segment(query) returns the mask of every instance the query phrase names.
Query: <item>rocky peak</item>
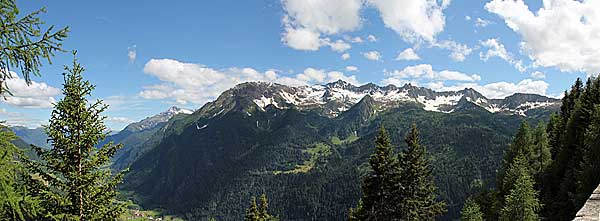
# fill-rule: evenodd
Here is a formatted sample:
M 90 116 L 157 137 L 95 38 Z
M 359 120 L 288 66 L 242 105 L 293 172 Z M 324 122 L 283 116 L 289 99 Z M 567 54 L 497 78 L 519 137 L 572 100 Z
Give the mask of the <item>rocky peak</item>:
M 160 124 L 164 123 L 171 119 L 174 116 L 178 114 L 191 114 L 194 112 L 191 110 L 185 109 L 173 106 L 167 110 L 158 114 L 144 119 L 138 122 L 132 123 L 125 127 L 124 131 L 136 132 L 153 128 Z
M 359 103 L 366 96 L 384 110 L 407 102 L 417 103 L 426 110 L 440 112 L 452 112 L 461 107 L 465 107 L 465 102 L 475 104 L 466 106 L 474 108 L 478 106 L 492 113 L 498 112 L 523 115 L 530 109 L 543 108 L 559 104 L 558 100 L 538 95 L 516 94 L 503 99 L 489 99 L 472 88 L 468 88 L 458 91 L 437 92 L 425 87 L 420 87 L 410 84 L 406 84 L 401 87 L 390 85 L 384 87 L 371 83 L 360 86 L 356 86 L 341 80 L 322 85 L 304 86 L 295 87 L 265 82 L 250 82 L 239 84 L 221 95 L 210 109 L 219 112 L 223 109 L 222 104 L 219 100 L 225 101 L 235 97 L 242 98 L 251 102 L 263 110 L 270 105 L 278 109 L 297 108 L 303 110 L 311 110 L 330 117 L 335 117 Z

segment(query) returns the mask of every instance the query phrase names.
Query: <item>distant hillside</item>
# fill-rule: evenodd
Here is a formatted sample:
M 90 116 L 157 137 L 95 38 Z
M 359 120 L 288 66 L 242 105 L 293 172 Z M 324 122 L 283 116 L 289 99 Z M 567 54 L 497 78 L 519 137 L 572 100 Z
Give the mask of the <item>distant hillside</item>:
M 215 101 L 208 103 L 192 114 L 172 118 L 140 145 L 126 147 L 133 151 L 142 148 L 134 158 L 122 189 L 146 208 L 160 207 L 193 220 L 215 217 L 219 219 L 240 220 L 250 196 L 264 192 L 268 193 L 274 213 L 284 220 L 345 220 L 349 208 L 355 205 L 360 193 L 361 177 L 366 171 L 367 160 L 372 151 L 375 130 L 382 124 L 389 130 L 394 144 L 400 149 L 405 148 L 402 140 L 409 125 L 414 121 L 420 127 L 423 141 L 430 153 L 436 183 L 440 189 L 439 196 L 449 204 L 449 212 L 443 219 L 457 218 L 464 199 L 483 185 L 492 185 L 502 155 L 521 120 L 527 120 L 533 123 L 547 119 L 550 113 L 557 111 L 559 104 L 558 100 L 538 95 L 518 94 L 502 99 L 489 99 L 472 89 L 453 92 L 438 92 L 410 85 L 381 87 L 371 84 L 356 86 L 340 81 L 325 85 L 294 87 L 269 83 L 243 83 L 221 94 Z
M 20 138 L 25 142 L 29 144 L 32 144 L 41 147 L 46 148 L 50 148 L 50 144 L 48 143 L 47 142 L 48 137 L 42 127 L 40 127 L 32 129 L 20 126 L 14 126 L 9 128 Z

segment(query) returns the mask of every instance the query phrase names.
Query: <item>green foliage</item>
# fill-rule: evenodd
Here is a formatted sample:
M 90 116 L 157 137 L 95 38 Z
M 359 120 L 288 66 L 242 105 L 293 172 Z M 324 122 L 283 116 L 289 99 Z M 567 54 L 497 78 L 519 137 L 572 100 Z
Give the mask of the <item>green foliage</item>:
M 397 159 L 394 155 L 391 141 L 387 132 L 383 126 L 381 126 L 375 140 L 375 149 L 369 160 L 371 171 L 364 179 L 362 188 L 363 192 L 359 206 L 355 209 L 351 210 L 350 219 L 353 220 L 393 220 L 396 216 L 396 212 L 395 203 L 398 185 L 398 163 Z
M 551 149 L 549 145 L 549 140 L 547 130 L 544 124 L 540 123 L 535 129 L 533 133 L 533 154 L 531 162 L 531 166 L 534 173 L 536 177 L 540 177 L 541 175 L 552 162 L 551 155 Z
M 46 31 L 42 31 L 40 26 L 45 23 L 39 18 L 40 14 L 47 12 L 44 8 L 19 18 L 19 10 L 16 5 L 15 0 L 0 0 L 0 94 L 10 93 L 9 89 L 6 84 L 6 80 L 17 77 L 10 73 L 11 68 L 18 68 L 23 76 L 27 83 L 31 83 L 30 74 L 40 76 L 39 68 L 45 58 L 49 63 L 55 52 L 62 51 L 62 41 L 67 37 L 68 27 L 53 32 L 54 26 L 50 26 Z
M 252 197 L 250 205 L 246 210 L 245 217 L 244 215 L 244 220 L 249 221 L 274 221 L 279 220 L 274 216 L 269 214 L 268 209 L 268 200 L 266 194 L 263 193 L 260 198 L 260 205 L 257 205 L 256 198 Z
M 427 146 L 434 182 L 439 189 L 436 193 L 440 200 L 447 203 L 448 212 L 439 219 L 458 219 L 465 199 L 492 185 L 504 151 L 518 127 L 521 117 L 513 115 L 492 114 L 484 110 L 463 110 L 450 113 L 427 112 L 420 107 L 403 104 L 397 108 L 378 113 L 372 119 L 357 126 L 357 118 L 327 118 L 309 111 L 269 108 L 263 110 L 247 108 L 256 105 L 250 100 L 233 96 L 223 96 L 215 102 L 215 110 L 200 109 L 196 114 L 170 120 L 160 132 L 152 136 L 160 138 L 152 148 L 132 164 L 122 189 L 145 208 L 163 208 L 169 213 L 191 220 L 203 220 L 213 217 L 219 220 L 241 220 L 252 194 L 268 190 L 272 210 L 278 214 L 282 220 L 340 220 L 348 217 L 348 208 L 356 207 L 361 196 L 361 181 L 371 172 L 368 161 L 374 150 L 374 141 L 380 125 L 385 125 L 390 134 L 406 134 L 412 122 L 419 122 L 422 145 Z M 329 154 L 318 157 L 312 169 L 302 173 L 276 173 L 271 172 L 293 170 L 311 159 L 311 154 L 307 151 L 320 143 L 330 146 Z M 390 141 L 395 152 L 408 148 L 402 136 L 391 136 Z M 355 132 L 360 138 L 353 142 L 339 145 L 331 143 L 332 136 L 344 138 L 352 136 Z M 210 118 L 221 109 L 225 109 L 219 117 Z M 201 130 L 197 130 L 196 125 L 209 125 Z M 526 118 L 533 123 L 539 119 Z M 484 212 L 487 208 L 480 204 Z
M 600 105 L 600 78 L 589 78 L 584 86 L 579 78 L 563 98 L 560 114 L 552 117 L 548 127 L 552 161 L 543 174 L 543 182 L 541 186 L 542 199 L 545 205 L 543 213 L 545 217 L 558 220 L 572 219 L 579 208 L 583 206 L 589 195 L 599 183 L 596 167 L 597 161 L 593 160 L 596 154 L 598 130 L 595 121 L 599 109 L 595 106 Z
M 461 211 L 461 221 L 483 221 L 483 214 L 480 209 L 479 205 L 473 200 L 469 198 L 469 199 L 466 200 L 462 210 Z
M 497 182 L 499 183 L 499 195 L 502 200 L 508 191 L 511 187 L 512 183 L 508 183 L 506 186 L 505 177 L 507 173 L 507 169 L 512 163 L 516 156 L 520 155 L 524 157 L 524 160 L 528 162 L 533 161 L 533 142 L 531 130 L 529 125 L 526 121 L 522 121 L 517 133 L 508 149 L 503 156 L 502 165 L 498 174 Z M 530 169 L 526 166 L 527 170 Z
M 399 181 L 400 193 L 395 200 L 398 205 L 399 218 L 402 220 L 432 220 L 436 217 L 446 212 L 446 206 L 444 202 L 437 202 L 436 197 L 437 188 L 433 181 L 432 170 L 429 164 L 425 147 L 421 145 L 419 133 L 416 124 L 413 124 L 405 140 L 409 148 L 398 155 L 399 167 Z
M 41 203 L 47 213 L 45 218 L 60 220 L 105 220 L 117 218 L 125 209 L 124 204 L 116 200 L 117 193 L 114 187 L 121 182 L 123 172 L 114 175 L 106 168 L 111 157 L 121 145 L 106 144 L 100 148 L 96 148 L 96 144 L 103 140 L 107 134 L 107 128 L 102 121 L 106 118 L 100 115 L 108 107 L 99 101 L 88 104 L 87 97 L 91 96 L 94 86 L 84 80 L 82 75 L 84 68 L 74 59 L 72 68 L 65 66 L 64 86 L 63 90 L 64 98 L 56 103 L 46 130 L 49 136 L 52 148 L 48 150 L 38 147 L 33 147 L 42 161 L 29 161 L 29 168 L 40 176 L 42 180 L 34 180 L 35 194 L 45 200 Z
M 31 220 L 38 216 L 42 211 L 39 205 L 39 201 L 36 197 L 32 197 L 29 193 L 27 188 L 24 184 L 24 176 L 28 176 L 27 172 L 20 161 L 24 154 L 15 146 L 10 142 L 16 138 L 15 134 L 9 130 L 6 126 L 0 124 L 0 220 Z
M 532 221 L 538 220 L 538 212 L 541 208 L 538 198 L 537 200 L 538 194 L 534 189 L 534 182 L 530 176 L 526 166 L 524 157 L 518 156 L 513 162 L 510 167 L 510 172 L 506 179 L 513 180 L 512 175 L 516 176 L 511 189 L 505 199 L 505 205 L 500 214 L 500 221 L 511 221 L 515 220 Z

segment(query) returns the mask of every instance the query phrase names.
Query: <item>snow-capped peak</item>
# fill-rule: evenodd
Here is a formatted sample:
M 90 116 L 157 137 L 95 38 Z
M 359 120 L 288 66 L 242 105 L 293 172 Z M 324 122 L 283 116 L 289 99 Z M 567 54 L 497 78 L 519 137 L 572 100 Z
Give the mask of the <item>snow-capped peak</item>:
M 176 106 L 172 106 L 165 112 L 162 113 L 172 114 L 170 115 L 183 114 L 192 114 L 193 112 L 192 110 L 184 109 L 185 108 L 180 108 Z
M 347 110 L 368 95 L 384 109 L 411 102 L 421 105 L 425 110 L 448 113 L 456 110 L 465 102 L 477 105 L 492 113 L 498 112 L 523 115 L 529 110 L 560 104 L 558 100 L 538 95 L 524 94 L 516 94 L 503 99 L 489 99 L 472 89 L 466 89 L 459 91 L 436 92 L 430 89 L 407 84 L 401 87 L 390 85 L 382 87 L 371 83 L 360 86 L 356 86 L 342 80 L 322 85 L 291 87 L 279 84 L 250 82 L 241 84 L 235 87 L 232 93 L 236 95 L 250 98 L 258 106 L 263 109 L 268 105 L 272 105 L 276 108 L 285 109 L 293 106 L 299 109 L 314 109 L 325 115 L 334 117 Z

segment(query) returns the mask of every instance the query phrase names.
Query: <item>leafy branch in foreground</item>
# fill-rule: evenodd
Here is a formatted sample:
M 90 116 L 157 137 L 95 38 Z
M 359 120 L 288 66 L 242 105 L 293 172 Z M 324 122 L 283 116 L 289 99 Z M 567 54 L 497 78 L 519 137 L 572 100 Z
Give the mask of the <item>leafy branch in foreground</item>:
M 26 15 L 18 19 L 19 11 L 14 0 L 0 0 L 0 95 L 10 93 L 6 80 L 17 77 L 11 70 L 12 67 L 19 69 L 25 80 L 28 84 L 31 83 L 30 75 L 40 76 L 39 66 L 42 66 L 42 60 L 44 59 L 51 63 L 51 58 L 58 52 L 63 51 L 61 42 L 66 38 L 69 28 L 65 27 L 54 32 L 54 26 L 50 26 L 46 31 L 42 31 L 41 26 L 45 23 L 39 17 L 39 15 L 46 12 L 45 8 L 36 11 Z

